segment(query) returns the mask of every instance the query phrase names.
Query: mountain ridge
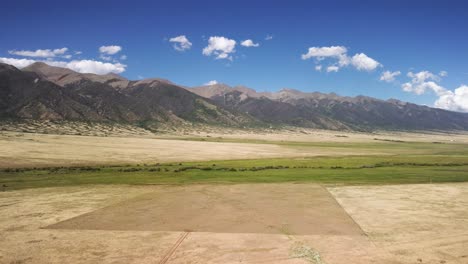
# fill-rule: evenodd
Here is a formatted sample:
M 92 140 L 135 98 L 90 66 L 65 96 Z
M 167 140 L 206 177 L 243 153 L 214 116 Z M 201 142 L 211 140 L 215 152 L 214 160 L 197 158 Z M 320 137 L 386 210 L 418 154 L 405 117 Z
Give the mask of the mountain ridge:
M 4 94 L 3 107 L 0 112 L 0 116 L 6 118 L 23 118 L 104 122 L 121 122 L 137 124 L 146 123 L 152 126 L 165 125 L 169 124 L 175 126 L 183 124 L 188 125 L 193 122 L 238 126 L 253 122 L 253 118 L 242 114 L 230 112 L 206 99 L 177 86 L 158 79 L 151 79 L 140 81 L 130 81 L 123 78 L 117 80 L 129 82 L 124 86 L 112 85 L 115 79 L 114 75 L 108 76 L 84 74 L 57 67 L 46 66 L 37 63 L 22 70 L 5 64 L 0 64 L 0 93 Z M 66 104 L 56 104 L 66 99 Z M 77 109 L 81 111 L 72 111 Z
M 306 93 L 295 89 L 285 88 L 275 92 L 258 92 L 246 86 L 229 86 L 225 84 L 216 84 L 189 88 L 177 85 L 168 80 L 153 78 L 138 80 L 129 80 L 116 74 L 99 75 L 86 73 L 80 73 L 64 68 L 50 66 L 44 63 L 35 63 L 20 70 L 10 65 L 0 63 L 0 118 L 27 118 L 41 120 L 51 119 L 60 120 L 75 120 L 97 122 L 120 122 L 157 127 L 162 125 L 172 127 L 197 123 L 213 125 L 242 127 L 251 126 L 291 126 L 340 130 L 373 130 L 377 129 L 398 130 L 468 130 L 468 114 L 427 107 L 393 99 L 383 100 L 365 96 L 348 97 L 317 92 Z
M 236 86 L 232 87 L 223 84 L 223 88 L 216 93 L 210 93 L 213 89 L 208 85 L 196 87 L 188 89 L 200 95 L 214 100 L 222 105 L 248 112 L 263 121 L 270 122 L 273 118 L 269 113 L 279 114 L 273 110 L 283 107 L 278 103 L 285 103 L 294 106 L 293 111 L 287 118 L 289 125 L 296 125 L 313 121 L 318 118 L 322 120 L 334 120 L 334 125 L 330 127 L 322 126 L 333 129 L 340 128 L 361 129 L 378 128 L 396 130 L 438 129 L 445 130 L 468 130 L 468 113 L 454 112 L 442 109 L 433 108 L 393 99 L 384 100 L 362 95 L 353 97 L 345 96 L 340 96 L 335 93 L 305 92 L 289 88 L 284 88 L 276 92 L 257 92 L 249 87 L 249 93 L 245 93 Z M 269 100 L 270 107 L 259 109 L 251 108 L 256 103 L 265 105 L 265 100 Z M 258 110 L 254 114 L 252 110 Z

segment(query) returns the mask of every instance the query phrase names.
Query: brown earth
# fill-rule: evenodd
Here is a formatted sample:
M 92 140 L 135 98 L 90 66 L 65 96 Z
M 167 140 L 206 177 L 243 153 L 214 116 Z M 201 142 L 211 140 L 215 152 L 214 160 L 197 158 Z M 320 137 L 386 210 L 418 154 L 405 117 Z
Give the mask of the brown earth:
M 112 230 L 165 231 L 180 231 L 224 233 L 264 233 L 294 235 L 339 235 L 356 236 L 363 235 L 362 231 L 339 205 L 326 189 L 318 185 L 306 184 L 241 184 L 237 185 L 202 185 L 156 188 L 153 192 L 83 215 L 52 225 L 47 228 L 63 229 Z
M 362 228 L 377 247 L 385 249 L 392 259 L 400 263 L 420 263 L 441 264 L 445 263 L 468 264 L 468 183 L 458 183 L 456 184 L 437 184 L 351 187 L 329 188 L 330 191 L 344 208 Z
M 327 188 L 332 196 L 321 187 L 309 184 L 202 185 L 172 187 L 158 186 L 97 186 L 30 189 L 0 193 L 0 263 L 286 263 L 364 263 L 391 264 L 395 263 L 458 264 L 468 264 L 468 183 L 442 184 L 334 187 Z M 241 233 L 255 230 L 262 233 Z M 300 220 L 300 214 L 305 220 L 303 224 Z M 333 197 L 340 203 L 333 204 Z M 268 224 L 277 227 L 269 229 Z
M 159 186 L 136 187 L 124 186 L 76 187 L 36 189 L 0 193 L 0 263 L 215 263 L 375 263 L 385 255 L 362 233 L 360 229 L 322 187 L 305 184 L 261 184 L 249 185 L 169 187 Z M 195 209 L 190 209 L 186 212 L 179 212 L 175 209 L 190 208 L 191 201 L 186 196 L 194 198 Z M 221 215 L 192 215 L 199 209 L 207 213 L 225 214 Z M 86 220 L 99 215 L 103 216 L 96 224 Z M 198 227 L 202 232 L 194 232 L 181 229 Z M 165 215 L 164 223 L 152 209 Z M 106 222 L 121 230 L 110 230 Z M 223 223 L 209 222 L 225 218 Z M 207 197 L 211 198 L 211 203 L 202 202 Z M 169 209 L 168 215 L 163 213 L 162 208 Z M 185 218 L 191 215 L 196 216 L 194 220 Z M 65 226 L 76 229 L 58 229 Z M 301 214 L 305 220 L 303 224 L 300 220 Z M 248 223 L 256 219 L 261 221 Z

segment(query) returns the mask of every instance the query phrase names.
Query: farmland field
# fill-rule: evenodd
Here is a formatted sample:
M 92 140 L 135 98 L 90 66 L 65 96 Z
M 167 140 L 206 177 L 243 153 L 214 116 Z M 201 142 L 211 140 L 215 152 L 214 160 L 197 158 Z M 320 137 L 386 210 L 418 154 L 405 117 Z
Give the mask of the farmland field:
M 0 263 L 62 263 L 66 261 L 77 263 L 185 263 L 188 258 L 195 263 L 466 263 L 468 258 L 465 250 L 468 246 L 468 216 L 465 209 L 468 205 L 468 146 L 464 135 L 446 136 L 414 135 L 347 135 L 343 137 L 327 136 L 318 141 L 315 134 L 291 134 L 289 139 L 279 135 L 277 141 L 272 134 L 261 138 L 250 136 L 166 136 L 162 137 L 124 136 L 106 137 L 3 132 L 1 136 L 0 203 Z

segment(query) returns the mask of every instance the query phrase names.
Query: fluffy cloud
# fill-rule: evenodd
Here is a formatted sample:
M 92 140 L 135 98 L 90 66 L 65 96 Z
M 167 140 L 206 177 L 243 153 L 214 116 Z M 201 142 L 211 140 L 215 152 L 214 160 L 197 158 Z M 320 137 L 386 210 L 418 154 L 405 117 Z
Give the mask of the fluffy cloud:
M 367 55 L 363 53 L 359 53 L 359 54 L 354 55 L 351 60 L 351 64 L 358 70 L 372 71 L 373 70 L 380 66 L 379 62 L 367 56 Z
M 468 112 L 468 86 L 463 85 L 453 91 L 447 89 L 443 87 L 439 84 L 440 80 L 440 77 L 428 71 L 423 71 L 416 73 L 410 72 L 406 75 L 411 78 L 411 81 L 403 84 L 402 89 L 407 92 L 411 92 L 420 95 L 426 93 L 427 91 L 431 91 L 436 94 L 438 98 L 434 104 L 434 106 L 440 108 L 448 110 L 457 111 Z
M 402 87 L 404 91 L 408 92 L 412 92 L 418 95 L 424 94 L 427 90 L 430 90 L 434 91 L 437 95 L 441 95 L 445 93 L 445 89 L 443 87 L 436 83 L 432 81 L 427 81 L 429 82 L 418 83 L 408 82 L 403 84 Z
M 417 73 L 410 72 L 406 75 L 411 78 L 411 81 L 403 84 L 402 87 L 404 91 L 414 93 L 418 95 L 424 94 L 428 90 L 433 90 L 438 96 L 444 93 L 445 89 L 438 84 L 440 78 L 432 73 L 428 71 L 422 71 Z
M 236 41 L 234 40 L 223 37 L 217 36 L 213 36 L 209 38 L 208 42 L 208 46 L 206 46 L 203 50 L 203 55 L 208 56 L 215 55 L 217 60 L 218 59 L 227 59 L 232 60 L 232 56 L 230 54 L 234 53 L 235 51 Z
M 382 65 L 379 62 L 371 58 L 363 53 L 356 54 L 351 57 L 347 55 L 348 51 L 346 47 L 342 46 L 332 46 L 328 47 L 310 47 L 307 53 L 301 55 L 302 60 L 307 60 L 313 58 L 318 61 L 321 61 L 327 59 L 332 59 L 337 60 L 337 63 L 330 66 L 326 69 L 330 68 L 334 71 L 338 71 L 342 67 L 350 65 L 359 70 L 371 71 Z
M 412 78 L 412 82 L 421 83 L 425 82 L 428 80 L 433 80 L 439 82 L 440 80 L 441 79 L 434 74 L 428 71 L 422 71 L 417 73 L 410 72 L 406 75 L 411 78 Z
M 183 51 L 188 50 L 191 48 L 192 44 L 186 37 L 185 35 L 182 35 L 169 39 L 169 42 L 175 43 L 174 44 L 173 46 L 175 50 L 179 51 Z
M 29 59 L 24 59 L 8 58 L 0 57 L 0 62 L 12 65 L 18 68 L 23 68 L 37 61 Z
M 438 100 L 435 102 L 435 106 L 439 108 L 455 111 L 468 112 L 468 86 L 464 85 L 463 85 L 453 91 L 448 91 L 444 94 L 440 96 Z
M 333 46 L 329 47 L 311 47 L 309 48 L 307 53 L 306 54 L 302 54 L 301 59 L 306 60 L 311 58 L 315 58 L 322 59 L 328 57 L 339 57 L 342 55 L 346 54 L 347 50 L 346 47 L 340 46 Z
M 326 71 L 329 72 L 338 72 L 340 68 L 337 66 L 330 66 L 328 67 L 327 67 Z
M 122 47 L 120 46 L 113 45 L 109 46 L 102 46 L 99 48 L 99 52 L 104 54 L 113 55 L 121 51 L 122 49 Z
M 50 50 L 52 49 L 40 49 L 33 51 L 26 50 L 22 50 L 16 51 L 18 50 L 12 50 L 8 51 L 9 54 L 21 56 L 30 57 L 35 57 L 50 58 L 65 54 L 68 50 L 68 48 L 63 47 L 65 48 Z
M 247 47 L 259 47 L 260 45 L 259 43 L 255 43 L 250 39 L 248 39 L 241 42 L 241 44 L 242 46 Z
M 101 46 L 99 49 L 100 54 L 99 57 L 102 60 L 110 62 L 112 61 L 114 65 L 115 65 L 119 64 L 118 57 L 113 57 L 122 50 L 122 47 L 120 46 L 112 45 L 110 46 Z M 120 56 L 120 60 L 124 60 L 128 57 L 127 56 L 123 54 Z
M 115 73 L 120 73 L 124 72 L 127 66 L 123 64 L 119 63 L 106 63 L 98 61 L 92 60 L 82 60 L 76 61 L 77 60 L 69 62 L 66 63 L 66 67 L 78 72 L 82 73 L 86 73 L 105 74 L 112 72 Z
M 390 82 L 391 82 L 395 81 L 395 77 L 400 75 L 402 73 L 399 71 L 392 72 L 390 71 L 384 71 L 381 76 L 380 79 L 381 81 Z
M 43 62 L 49 65 L 59 67 L 68 68 L 75 71 L 82 73 L 106 74 L 111 72 L 116 73 L 120 73 L 124 72 L 127 66 L 123 64 L 119 63 L 110 63 L 92 60 L 75 60 L 67 62 L 65 61 L 60 61 L 46 60 L 41 62 Z M 0 58 L 0 62 L 9 64 L 14 66 L 18 68 L 23 68 L 37 61 L 35 60 L 22 59 L 8 58 Z
M 322 69 L 322 65 L 316 65 L 315 68 L 316 71 L 321 71 Z
M 204 84 L 206 86 L 215 85 L 219 83 L 215 80 L 212 80 Z

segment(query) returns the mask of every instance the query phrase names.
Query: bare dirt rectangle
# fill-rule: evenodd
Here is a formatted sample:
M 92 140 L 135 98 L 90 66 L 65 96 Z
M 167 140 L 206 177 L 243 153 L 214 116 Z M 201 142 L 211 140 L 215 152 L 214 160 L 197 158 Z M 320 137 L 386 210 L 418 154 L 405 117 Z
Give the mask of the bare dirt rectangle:
M 264 184 L 248 185 L 241 184 L 237 185 L 207 185 L 168 187 L 162 187 L 150 193 L 49 226 L 48 228 L 59 229 L 160 231 L 183 231 L 229 233 L 259 233 L 297 235 L 363 235 L 362 230 L 347 214 L 329 193 L 326 189 L 318 185 L 306 184 Z

